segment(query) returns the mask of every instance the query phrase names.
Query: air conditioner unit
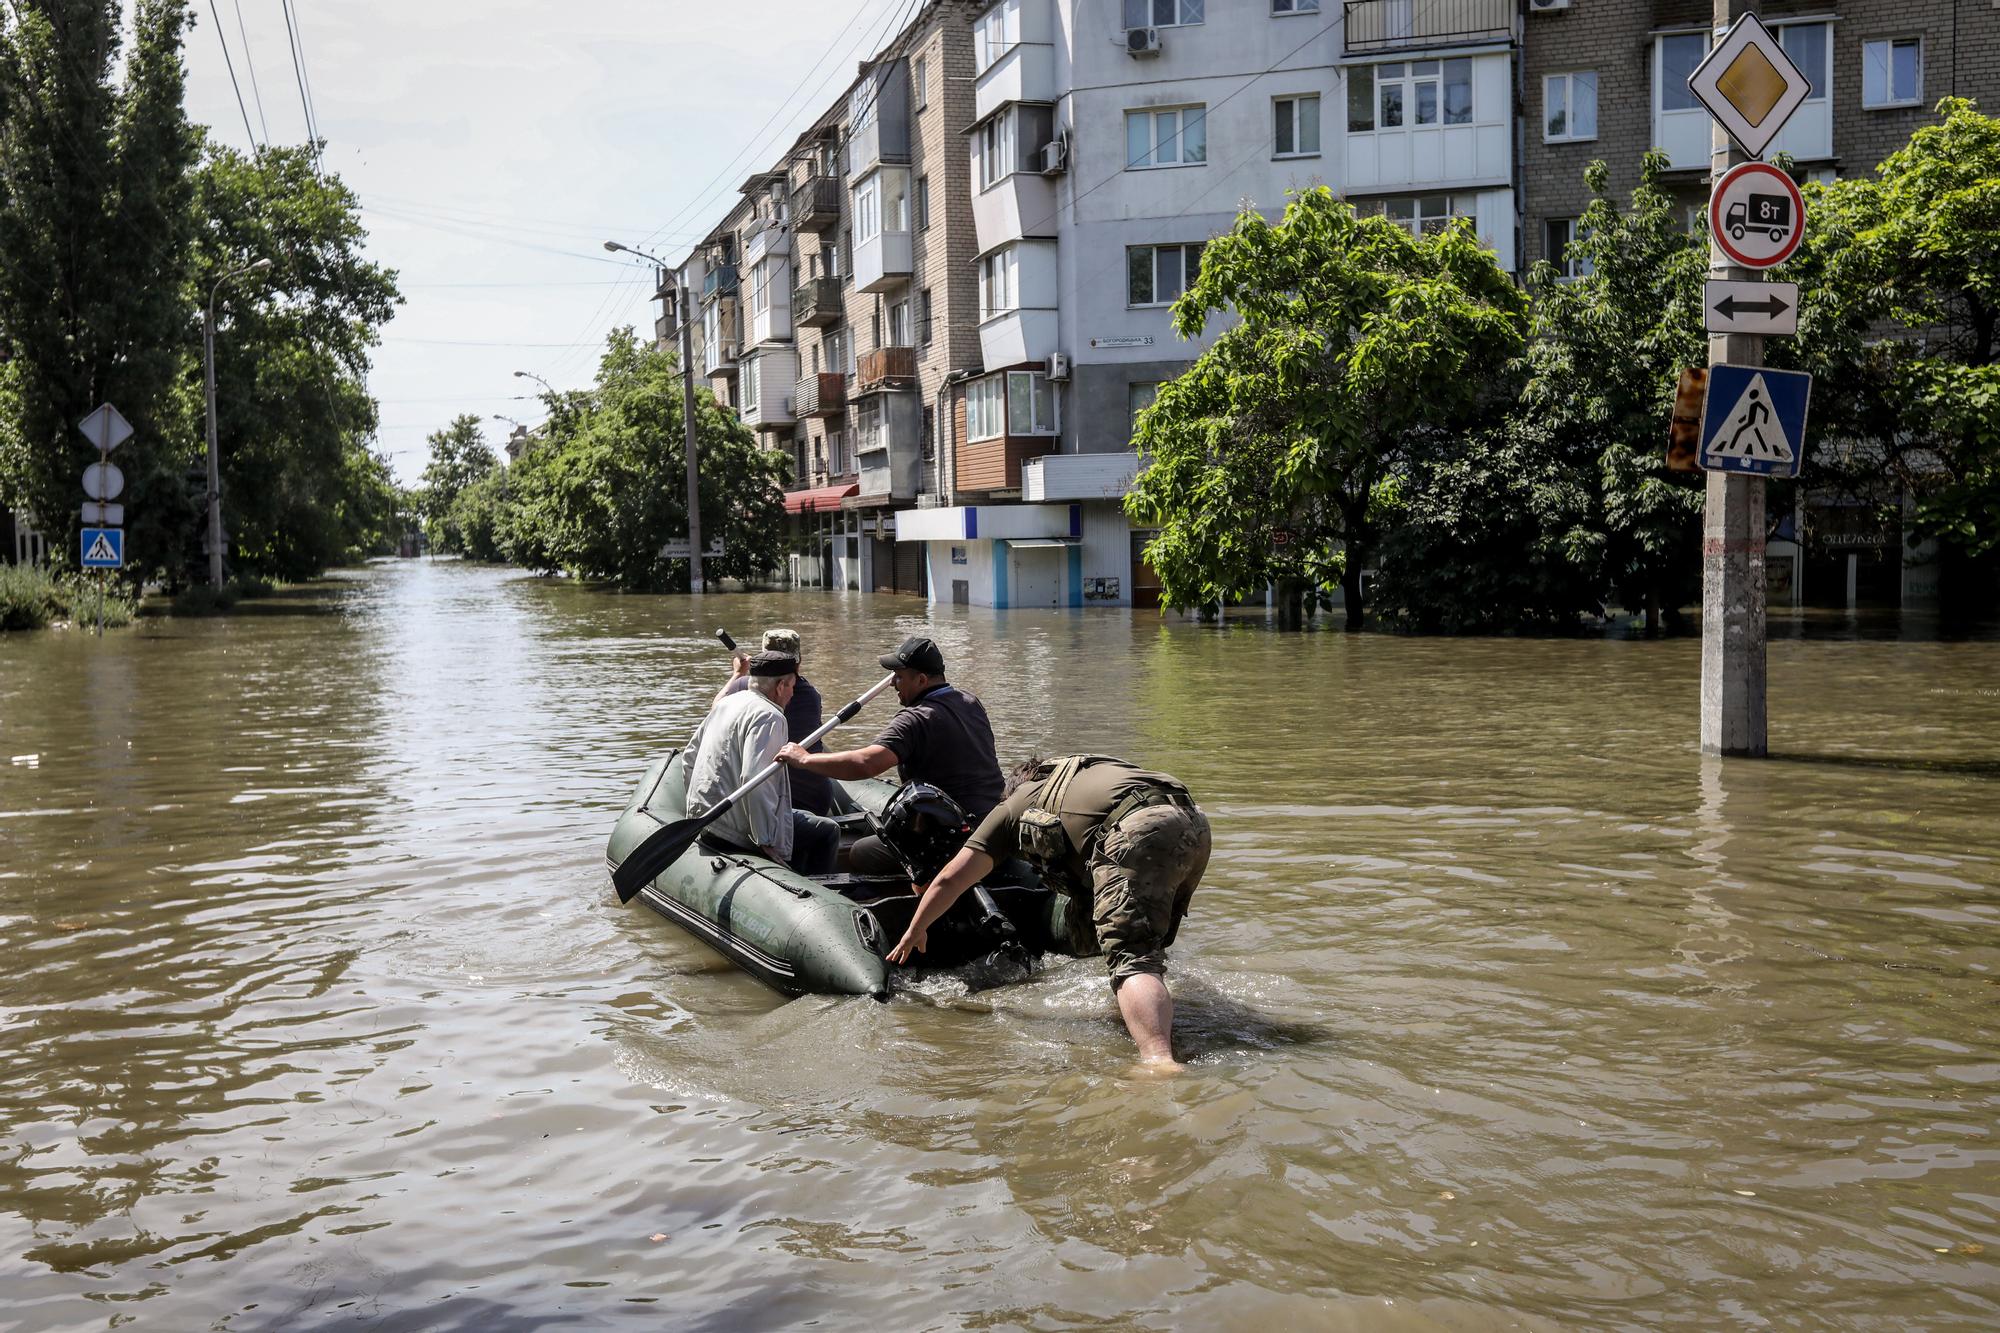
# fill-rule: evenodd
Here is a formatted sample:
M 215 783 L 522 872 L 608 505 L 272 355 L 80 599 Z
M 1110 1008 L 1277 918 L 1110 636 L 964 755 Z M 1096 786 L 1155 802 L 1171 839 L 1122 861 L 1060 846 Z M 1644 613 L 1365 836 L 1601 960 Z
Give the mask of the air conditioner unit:
M 1158 28 L 1128 28 L 1126 35 L 1126 42 L 1128 54 L 1134 57 L 1150 57 L 1159 55 L 1162 49 L 1161 35 Z
M 1529 0 L 1529 9 L 1533 12 L 1541 13 L 1559 11 L 1569 9 L 1572 0 Z
M 1067 167 L 1068 144 L 1066 136 L 1058 134 L 1056 138 L 1043 146 L 1041 175 L 1052 176 L 1061 174 Z
M 1070 377 L 1071 366 L 1070 359 L 1066 354 L 1058 352 L 1049 355 L 1046 365 L 1046 377 L 1053 382 L 1067 381 Z

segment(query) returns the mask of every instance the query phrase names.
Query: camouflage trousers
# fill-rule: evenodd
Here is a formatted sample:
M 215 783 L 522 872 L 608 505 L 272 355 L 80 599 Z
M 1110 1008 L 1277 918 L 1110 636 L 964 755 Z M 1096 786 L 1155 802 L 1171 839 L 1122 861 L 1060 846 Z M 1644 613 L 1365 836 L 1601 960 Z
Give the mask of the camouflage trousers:
M 1090 861 L 1092 926 L 1100 949 L 1105 953 L 1114 988 L 1123 978 L 1141 973 L 1166 974 L 1166 949 L 1173 943 L 1195 888 L 1199 885 L 1211 853 L 1211 828 L 1205 815 L 1191 807 L 1169 804 L 1139 808 L 1102 832 Z

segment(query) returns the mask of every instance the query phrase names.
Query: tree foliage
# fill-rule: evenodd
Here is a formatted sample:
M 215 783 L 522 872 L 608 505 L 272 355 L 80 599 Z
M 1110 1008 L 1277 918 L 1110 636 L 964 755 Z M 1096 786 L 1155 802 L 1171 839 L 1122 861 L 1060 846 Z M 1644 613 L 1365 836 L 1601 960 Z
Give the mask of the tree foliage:
M 467 491 L 483 507 L 492 502 L 491 532 L 498 555 L 529 568 L 607 580 L 637 591 L 686 589 L 688 561 L 664 558 L 660 548 L 687 536 L 681 379 L 676 357 L 637 340 L 630 327 L 610 335 L 594 389 L 586 395 L 550 395 L 551 415 L 543 434 L 487 493 Z M 703 561 L 706 577 L 752 579 L 771 569 L 779 560 L 784 515 L 782 483 L 790 471 L 782 455 L 759 447 L 753 434 L 704 387 L 696 391 L 703 542 L 724 541 L 725 556 Z
M 418 494 L 431 549 L 445 553 L 463 553 L 464 539 L 457 512 L 462 494 L 499 469 L 495 451 L 486 443 L 480 418 L 467 412 L 457 415 L 448 426 L 427 436 L 431 456 L 422 474 Z
M 1126 503 L 1133 520 L 1162 526 L 1145 554 L 1162 579 L 1163 601 L 1180 608 L 1218 604 L 1277 582 L 1310 590 L 1341 582 L 1351 629 L 1363 624 L 1360 572 L 1374 554 L 1385 490 L 1416 443 L 1460 430 L 1507 389 L 1507 367 L 1520 350 L 1526 325 L 1526 298 L 1462 224 L 1421 240 L 1382 218 L 1361 218 L 1324 187 L 1295 194 L 1277 224 L 1249 211 L 1204 250 L 1199 278 L 1173 307 L 1174 328 L 1185 338 L 1200 335 L 1211 320 L 1233 310 L 1239 319 L 1141 414 L 1134 443 L 1149 459 Z

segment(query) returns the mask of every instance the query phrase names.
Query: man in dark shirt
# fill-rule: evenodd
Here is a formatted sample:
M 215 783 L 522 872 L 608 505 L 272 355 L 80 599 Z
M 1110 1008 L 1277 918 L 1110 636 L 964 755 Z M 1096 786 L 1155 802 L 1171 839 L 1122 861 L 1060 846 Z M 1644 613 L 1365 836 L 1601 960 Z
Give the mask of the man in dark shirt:
M 784 708 L 789 740 L 797 743 L 819 728 L 823 720 L 822 694 L 800 673 L 790 701 Z M 825 776 L 797 769 L 792 776 L 791 795 L 793 807 L 818 815 L 830 815 L 833 789 Z M 796 658 L 801 657 L 801 638 L 796 630 L 768 629 L 763 636 L 763 649 Z M 715 696 L 714 704 L 748 686 L 750 657 L 740 652 L 735 656 L 732 676 Z
M 836 753 L 812 754 L 791 743 L 781 749 L 777 758 L 798 773 L 849 780 L 874 777 L 896 767 L 904 783 L 924 782 L 938 787 L 960 804 L 972 821 L 980 820 L 1001 801 L 1004 787 L 988 715 L 978 697 L 945 681 L 942 653 L 931 639 L 911 636 L 879 663 L 895 675 L 894 687 L 903 707 L 871 746 Z M 865 875 L 902 874 L 901 861 L 875 836 L 859 839 L 850 850 L 853 873 Z

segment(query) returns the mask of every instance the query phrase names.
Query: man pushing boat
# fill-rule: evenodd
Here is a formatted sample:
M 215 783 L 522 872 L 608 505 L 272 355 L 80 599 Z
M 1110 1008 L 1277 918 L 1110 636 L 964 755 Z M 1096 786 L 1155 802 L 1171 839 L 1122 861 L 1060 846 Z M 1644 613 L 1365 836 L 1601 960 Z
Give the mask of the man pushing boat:
M 1077 907 L 1087 903 L 1121 1015 L 1145 1062 L 1175 1068 L 1171 1043 L 1173 1004 L 1164 980 L 1167 953 L 1211 855 L 1210 823 L 1179 780 L 1107 756 L 1079 755 L 1055 761 L 1028 761 L 1009 777 L 1005 799 L 984 817 L 960 850 L 926 888 L 910 925 L 887 959 L 901 965 L 926 948 L 928 927 L 1001 862 L 1017 854 L 1036 864 L 1046 883 L 1062 887 Z

